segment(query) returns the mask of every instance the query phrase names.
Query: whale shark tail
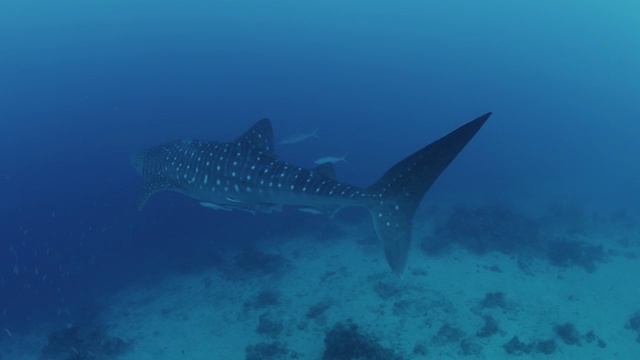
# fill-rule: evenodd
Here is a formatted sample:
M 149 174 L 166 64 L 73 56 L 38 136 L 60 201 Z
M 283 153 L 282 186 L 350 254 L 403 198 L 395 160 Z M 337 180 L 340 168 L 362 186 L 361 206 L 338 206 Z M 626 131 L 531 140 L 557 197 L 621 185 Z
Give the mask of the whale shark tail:
M 399 162 L 390 169 L 373 185 L 367 189 L 377 201 L 367 207 L 372 215 L 377 235 L 382 245 L 386 259 L 392 269 L 398 276 L 402 276 L 405 269 L 410 247 L 413 216 L 424 195 L 440 175 L 474 136 L 492 114 L 489 112 L 469 122 L 416 152 Z

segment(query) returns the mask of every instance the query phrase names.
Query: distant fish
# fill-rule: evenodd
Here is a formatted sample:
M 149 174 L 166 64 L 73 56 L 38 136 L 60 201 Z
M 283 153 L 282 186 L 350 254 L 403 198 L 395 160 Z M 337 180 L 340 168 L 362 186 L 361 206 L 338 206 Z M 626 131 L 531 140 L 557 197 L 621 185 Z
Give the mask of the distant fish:
M 318 134 L 317 133 L 319 129 L 317 129 L 310 133 L 299 133 L 291 135 L 283 139 L 280 143 L 281 144 L 292 144 L 302 142 L 307 140 L 311 138 L 319 138 Z
M 217 204 L 206 202 L 200 202 L 200 205 L 211 209 L 216 210 L 231 211 L 232 209 L 228 207 L 222 206 Z
M 230 211 L 234 210 L 235 209 L 245 211 L 250 213 L 254 215 L 256 214 L 256 211 L 242 206 L 233 206 L 233 204 L 224 206 L 212 203 L 206 202 L 200 202 L 200 205 L 207 208 L 215 210 Z M 227 198 L 227 200 L 228 200 L 232 202 L 236 202 L 230 198 Z
M 342 162 L 347 163 L 346 158 L 347 153 L 341 157 L 328 156 L 320 158 L 314 161 L 315 164 L 319 164 L 319 165 L 327 163 L 331 163 L 334 164 L 340 162 Z
M 309 207 L 302 207 L 297 209 L 302 212 L 307 214 L 318 215 L 325 215 L 325 213 L 317 209 Z

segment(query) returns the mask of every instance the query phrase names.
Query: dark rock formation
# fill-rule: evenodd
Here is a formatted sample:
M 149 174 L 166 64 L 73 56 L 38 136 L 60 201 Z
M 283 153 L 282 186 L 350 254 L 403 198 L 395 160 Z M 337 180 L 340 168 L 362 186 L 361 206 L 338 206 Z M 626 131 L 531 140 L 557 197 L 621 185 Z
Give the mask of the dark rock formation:
M 485 297 L 480 303 L 481 308 L 501 308 L 506 311 L 509 307 L 506 299 L 506 295 L 502 292 L 490 292 L 486 293 Z
M 476 357 L 482 353 L 482 347 L 475 339 L 467 338 L 468 339 L 463 339 L 460 343 L 460 345 L 461 353 L 466 356 L 476 356 Z
M 268 290 L 264 290 L 259 293 L 254 299 L 245 302 L 244 306 L 245 310 L 252 309 L 262 309 L 267 307 L 274 306 L 279 304 L 281 295 L 278 291 Z
M 436 334 L 432 337 L 432 342 L 437 345 L 443 345 L 449 343 L 455 342 L 459 342 L 463 338 L 465 337 L 465 333 L 460 329 L 456 327 L 449 324 L 443 324 Z
M 597 268 L 597 264 L 604 262 L 606 257 L 605 251 L 601 245 L 598 246 L 590 245 L 582 241 L 570 240 L 555 240 L 548 243 L 546 255 L 549 262 L 553 265 L 563 267 L 577 266 L 582 267 L 588 272 L 594 272 Z
M 497 321 L 492 317 L 487 315 L 487 316 L 482 317 L 484 318 L 484 324 L 482 328 L 478 331 L 476 335 L 479 337 L 490 337 L 497 333 L 499 329 L 498 326 Z
M 331 302 L 327 300 L 324 300 L 319 302 L 312 306 L 311 306 L 307 312 L 306 317 L 310 319 L 316 319 L 323 315 L 331 306 Z
M 270 313 L 266 312 L 259 317 L 259 321 L 256 330 L 258 334 L 266 335 L 274 338 L 278 337 L 284 328 L 284 326 L 281 320 Z
M 373 288 L 376 293 L 381 299 L 386 300 L 392 297 L 399 295 L 402 291 L 402 286 L 397 282 L 379 281 L 374 284 Z
M 554 353 L 556 351 L 557 347 L 557 342 L 553 339 L 549 339 L 547 340 L 542 340 L 537 342 L 535 348 L 536 352 L 541 353 L 546 355 L 550 355 Z
M 396 355 L 393 351 L 382 346 L 375 341 L 370 336 L 362 334 L 358 329 L 357 325 L 351 322 L 341 322 L 335 324 L 327 333 L 325 337 L 325 351 L 322 358 L 324 360 L 358 360 L 362 359 L 373 360 L 403 360 L 403 357 Z
M 285 345 L 281 343 L 276 341 L 271 343 L 260 343 L 253 345 L 247 346 L 245 350 L 246 355 L 244 360 L 280 360 L 289 358 L 290 352 Z
M 480 254 L 492 251 L 497 251 L 505 253 L 524 253 L 538 242 L 538 226 L 533 219 L 528 218 L 510 206 L 497 204 L 472 208 L 462 205 L 458 205 L 453 208 L 449 217 L 445 223 L 435 229 L 434 236 L 424 240 L 421 245 L 423 250 L 429 254 L 440 253 L 448 250 L 450 244 L 458 244 L 467 249 Z
M 503 345 L 504 350 L 511 355 L 520 355 L 527 354 L 531 353 L 534 347 L 534 344 L 527 344 L 519 340 L 518 336 L 514 336 L 510 341 Z
M 580 334 L 573 323 L 566 323 L 564 324 L 554 326 L 554 331 L 559 338 L 567 345 L 579 345 L 580 341 Z
M 638 311 L 631 315 L 625 327 L 626 328 L 633 331 L 637 333 L 637 335 L 636 342 L 640 343 L 640 311 Z

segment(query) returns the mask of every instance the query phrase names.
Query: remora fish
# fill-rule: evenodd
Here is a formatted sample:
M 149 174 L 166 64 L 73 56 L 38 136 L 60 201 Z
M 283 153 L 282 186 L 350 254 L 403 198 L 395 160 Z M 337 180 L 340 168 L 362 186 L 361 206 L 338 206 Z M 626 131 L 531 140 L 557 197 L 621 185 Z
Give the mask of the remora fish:
M 280 143 L 281 144 L 292 144 L 301 142 L 309 139 L 313 137 L 318 138 L 320 137 L 317 134 L 317 133 L 319 129 L 317 129 L 310 133 L 300 133 L 291 135 L 283 139 Z
M 331 163 L 335 164 L 339 162 L 342 162 L 347 163 L 346 158 L 347 153 L 341 157 L 329 156 L 328 156 L 320 158 L 314 161 L 315 164 L 319 164 Z
M 260 120 L 235 141 L 227 143 L 192 140 L 178 140 L 139 152 L 131 156 L 132 165 L 148 180 L 138 200 L 139 209 L 157 192 L 166 190 L 175 191 L 194 198 L 210 207 L 266 212 L 277 210 L 283 205 L 294 205 L 307 209 L 316 209 L 320 212 L 331 215 L 344 206 L 362 206 L 368 209 L 372 216 L 375 229 L 389 266 L 398 276 L 402 275 L 406 266 L 410 245 L 413 215 L 425 193 L 445 169 L 473 137 L 491 115 L 487 113 L 471 121 L 438 140 L 412 154 L 392 167 L 374 185 L 363 188 L 336 181 L 333 164 L 327 163 L 312 169 L 306 169 L 279 159 L 274 151 L 272 126 L 268 119 Z

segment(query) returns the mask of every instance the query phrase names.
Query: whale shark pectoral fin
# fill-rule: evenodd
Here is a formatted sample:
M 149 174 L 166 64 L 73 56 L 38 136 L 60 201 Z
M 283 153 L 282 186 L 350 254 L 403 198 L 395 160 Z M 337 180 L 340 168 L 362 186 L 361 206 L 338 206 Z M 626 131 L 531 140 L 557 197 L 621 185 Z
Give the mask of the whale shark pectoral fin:
M 177 188 L 170 183 L 164 176 L 158 176 L 153 178 L 144 185 L 143 189 L 138 198 L 137 202 L 138 206 L 138 210 L 142 210 L 148 199 L 158 192 L 163 191 L 177 190 Z

